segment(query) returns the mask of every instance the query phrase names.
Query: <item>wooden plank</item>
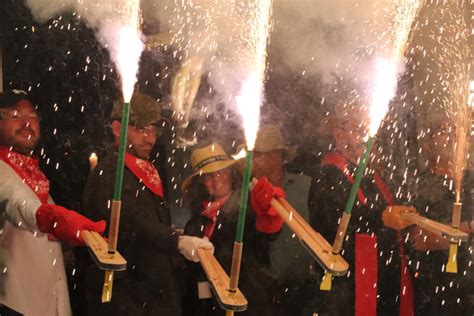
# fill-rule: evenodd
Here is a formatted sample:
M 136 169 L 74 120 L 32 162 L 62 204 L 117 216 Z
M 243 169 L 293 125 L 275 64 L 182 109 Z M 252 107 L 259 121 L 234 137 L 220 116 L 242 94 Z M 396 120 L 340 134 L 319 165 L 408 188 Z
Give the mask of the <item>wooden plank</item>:
M 279 215 L 296 235 L 302 244 L 323 268 L 335 276 L 343 276 L 348 270 L 349 266 L 347 262 L 343 259 L 341 255 L 332 253 L 332 246 L 325 239 L 322 235 L 315 231 L 299 213 L 283 198 L 272 198 L 271 203 L 272 207 L 276 210 Z
M 239 289 L 234 293 L 229 291 L 230 278 L 214 256 L 210 250 L 198 248 L 197 253 L 200 259 L 201 266 L 202 266 L 211 285 L 212 290 L 222 309 L 232 311 L 243 311 L 247 309 L 248 302 Z
M 462 231 L 451 226 L 447 225 L 434 221 L 422 216 L 417 213 L 411 212 L 406 212 L 399 215 L 405 220 L 437 235 L 456 243 L 462 241 L 468 241 L 468 234 Z
M 127 262 L 120 254 L 117 250 L 113 255 L 108 252 L 108 244 L 101 235 L 96 232 L 84 230 L 81 232 L 81 236 L 88 248 L 92 258 L 98 267 L 102 270 L 118 271 L 122 271 L 126 269 Z

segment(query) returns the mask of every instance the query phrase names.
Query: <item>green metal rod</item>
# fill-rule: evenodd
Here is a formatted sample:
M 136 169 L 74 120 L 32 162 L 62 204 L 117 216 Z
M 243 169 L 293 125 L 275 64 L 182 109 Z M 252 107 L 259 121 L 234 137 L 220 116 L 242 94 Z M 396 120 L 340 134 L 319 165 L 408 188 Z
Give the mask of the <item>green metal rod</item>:
M 118 156 L 116 173 L 113 199 L 116 201 L 120 201 L 121 199 L 122 188 L 123 182 L 124 162 L 126 147 L 128 126 L 129 118 L 130 106 L 130 102 L 124 102 L 121 121 L 120 137 L 119 144 Z
M 249 150 L 247 152 L 243 174 L 241 194 L 240 198 L 239 215 L 237 226 L 236 237 L 235 241 L 241 243 L 243 240 L 245 220 L 246 214 L 247 206 L 249 191 L 249 185 L 252 167 L 253 151 Z
M 346 204 L 344 212 L 350 215 L 355 201 L 362 177 L 364 171 L 367 165 L 368 161 L 369 155 L 371 151 L 375 138 L 370 135 L 367 141 L 364 152 L 358 164 L 353 185 L 352 186 L 347 203 Z

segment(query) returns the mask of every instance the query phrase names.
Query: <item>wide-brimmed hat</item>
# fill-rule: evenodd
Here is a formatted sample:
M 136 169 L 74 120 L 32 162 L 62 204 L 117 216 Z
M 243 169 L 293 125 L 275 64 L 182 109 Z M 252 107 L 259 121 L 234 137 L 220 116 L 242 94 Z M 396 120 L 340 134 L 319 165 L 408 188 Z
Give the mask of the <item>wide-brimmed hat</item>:
M 261 152 L 267 152 L 275 150 L 279 150 L 283 151 L 285 157 L 285 162 L 291 162 L 295 158 L 296 154 L 295 148 L 286 145 L 282 134 L 280 129 L 277 125 L 271 124 L 262 124 L 259 128 L 254 148 L 254 151 Z
M 208 173 L 212 173 L 226 168 L 234 164 L 236 161 L 228 156 L 220 144 L 214 143 L 210 144 L 210 145 L 200 148 L 194 150 L 191 155 L 191 162 L 193 173 L 184 180 L 182 184 L 182 190 L 185 191 L 189 186 L 193 178 L 197 175 Z
M 135 90 L 130 101 L 130 105 L 129 124 L 133 125 L 140 128 L 145 127 L 160 120 L 161 118 L 161 106 L 155 99 L 150 96 Z M 120 120 L 122 116 L 123 106 L 123 100 L 119 100 L 115 105 L 112 111 L 111 116 L 111 120 Z
M 27 100 L 31 102 L 31 100 L 29 96 L 25 91 L 21 90 L 17 90 L 13 89 L 8 91 L 2 92 L 0 94 L 0 108 L 8 108 L 15 105 L 16 104 L 22 100 Z

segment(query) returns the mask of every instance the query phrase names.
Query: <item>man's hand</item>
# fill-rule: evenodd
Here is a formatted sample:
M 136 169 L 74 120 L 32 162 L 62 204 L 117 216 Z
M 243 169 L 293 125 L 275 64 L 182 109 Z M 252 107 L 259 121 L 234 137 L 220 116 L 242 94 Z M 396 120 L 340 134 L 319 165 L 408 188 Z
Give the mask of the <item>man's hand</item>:
M 275 211 L 271 210 L 271 206 L 270 204 L 273 197 L 278 197 L 285 198 L 285 193 L 282 188 L 278 187 L 272 185 L 266 177 L 260 177 L 258 181 L 255 185 L 251 191 L 250 200 L 252 209 L 254 210 L 257 215 L 265 215 L 263 214 L 277 215 Z
M 283 220 L 273 208 L 270 204 L 273 197 L 278 197 L 285 198 L 285 193 L 282 188 L 272 185 L 266 177 L 260 177 L 257 184 L 252 189 L 250 198 L 251 206 L 256 215 L 256 223 L 255 223 L 257 231 L 270 234 L 280 231 L 283 224 Z
M 412 206 L 395 205 L 391 205 L 386 207 L 382 214 L 382 220 L 385 226 L 397 230 L 401 230 L 413 224 L 403 219 L 399 214 L 407 212 L 412 212 L 416 213 L 416 209 Z
M 417 226 L 413 226 L 410 230 L 410 241 L 414 249 L 417 251 L 423 252 L 437 250 L 445 250 L 449 249 L 450 241 L 444 238 Z
M 213 244 L 209 241 L 207 237 L 201 238 L 190 236 L 184 235 L 179 237 L 178 245 L 178 249 L 181 254 L 187 259 L 194 262 L 200 262 L 199 258 L 197 254 L 197 248 L 210 249 L 214 254 L 214 248 Z
M 82 230 L 88 230 L 97 232 L 101 235 L 104 231 L 106 226 L 106 222 L 102 220 L 97 222 L 92 221 L 76 212 L 54 204 L 42 204 L 36 212 L 36 217 L 38 229 L 42 232 L 53 235 L 53 237 L 61 241 L 65 241 L 71 245 L 83 245 L 84 243 L 80 235 Z

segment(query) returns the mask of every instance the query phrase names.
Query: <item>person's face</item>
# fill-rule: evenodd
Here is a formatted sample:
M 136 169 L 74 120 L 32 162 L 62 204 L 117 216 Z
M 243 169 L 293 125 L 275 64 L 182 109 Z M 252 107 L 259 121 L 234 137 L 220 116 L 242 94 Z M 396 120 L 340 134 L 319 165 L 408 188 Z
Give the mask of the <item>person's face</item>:
M 146 159 L 149 157 L 151 151 L 156 143 L 158 130 L 156 125 L 152 124 L 142 128 L 137 127 L 130 125 L 128 129 L 128 137 L 127 139 L 128 143 L 128 147 L 127 151 L 131 154 L 139 158 Z
M 10 108 L 0 109 L 0 144 L 6 147 L 12 147 L 14 151 L 24 154 L 29 154 L 35 148 L 39 141 L 40 135 L 39 116 L 30 101 L 26 100 L 22 100 Z
M 283 167 L 284 157 L 282 150 L 271 150 L 273 151 L 263 152 L 254 151 L 253 156 L 253 164 L 252 175 L 255 177 L 260 177 L 262 176 L 269 177 L 277 172 L 281 171 Z
M 356 160 L 363 154 L 364 150 L 364 141 L 368 131 L 367 126 L 364 122 L 359 122 L 355 120 L 348 120 L 335 127 L 333 132 L 336 143 L 336 147 L 341 150 L 349 154 L 352 158 Z
M 452 157 L 454 141 L 454 136 L 455 134 L 453 128 L 446 123 L 436 128 L 429 134 L 425 140 L 422 145 L 425 152 L 428 156 L 428 160 L 432 163 L 433 167 L 439 166 L 444 167 L 448 166 Z
M 145 159 L 149 157 L 150 153 L 154 146 L 158 137 L 159 129 L 154 123 L 145 127 L 141 128 L 131 125 L 129 125 L 127 133 L 127 152 L 138 158 Z M 118 144 L 120 137 L 120 129 L 121 125 L 120 122 L 116 120 L 112 122 L 112 129 L 115 139 L 116 144 Z
M 228 168 L 227 168 L 211 173 L 207 173 L 202 175 L 203 179 L 202 180 L 205 187 L 208 193 L 216 199 L 222 198 L 228 195 L 232 190 L 232 185 L 231 170 Z

